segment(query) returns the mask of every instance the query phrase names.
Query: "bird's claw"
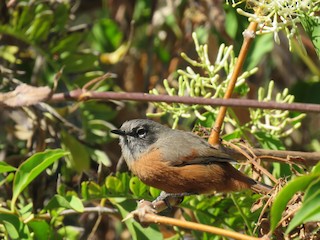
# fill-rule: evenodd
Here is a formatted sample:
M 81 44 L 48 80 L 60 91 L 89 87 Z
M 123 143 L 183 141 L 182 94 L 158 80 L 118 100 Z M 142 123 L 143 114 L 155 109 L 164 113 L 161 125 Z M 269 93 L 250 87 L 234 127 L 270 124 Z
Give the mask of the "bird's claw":
M 156 214 L 157 212 L 152 202 L 144 200 L 140 200 L 138 203 L 138 205 L 137 209 L 129 213 L 122 221 L 125 221 L 131 218 L 133 218 L 138 222 L 144 227 L 148 227 L 149 225 L 150 224 L 145 221 L 145 216 L 148 214 Z

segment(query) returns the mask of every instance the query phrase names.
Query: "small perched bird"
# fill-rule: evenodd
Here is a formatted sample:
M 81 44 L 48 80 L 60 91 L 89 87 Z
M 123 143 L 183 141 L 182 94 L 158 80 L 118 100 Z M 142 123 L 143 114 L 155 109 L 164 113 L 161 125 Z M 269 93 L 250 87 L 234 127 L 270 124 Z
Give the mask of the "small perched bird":
M 259 193 L 268 193 L 271 189 L 271 187 L 256 181 L 245 175 L 233 167 L 230 163 L 235 161 L 227 154 L 221 150 L 214 147 L 198 136 L 192 133 L 180 130 L 175 130 L 150 120 L 142 119 L 136 119 L 124 122 L 120 129 L 110 131 L 120 136 L 120 144 L 123 156 L 130 170 L 144 183 L 164 191 L 168 194 L 181 194 L 181 196 L 195 194 L 208 194 L 216 191 L 221 192 L 237 191 L 245 189 L 251 189 Z

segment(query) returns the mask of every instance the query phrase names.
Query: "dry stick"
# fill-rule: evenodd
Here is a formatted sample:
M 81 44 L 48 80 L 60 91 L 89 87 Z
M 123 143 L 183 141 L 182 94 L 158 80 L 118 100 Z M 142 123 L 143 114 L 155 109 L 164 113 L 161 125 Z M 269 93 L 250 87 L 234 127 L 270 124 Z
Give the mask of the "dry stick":
M 145 93 L 137 92 L 113 92 L 105 91 L 107 92 L 84 91 L 80 89 L 76 89 L 69 92 L 59 93 L 54 94 L 48 101 L 53 102 L 75 101 L 96 100 L 100 100 L 104 101 L 109 100 L 124 100 L 144 102 L 155 102 L 176 103 L 180 103 L 190 105 L 198 104 L 199 105 L 219 106 L 240 107 L 254 108 L 267 109 L 274 109 L 294 111 L 307 112 L 311 112 L 320 113 L 320 104 L 296 103 L 283 103 L 272 101 L 265 102 L 261 102 L 257 100 L 249 99 L 236 99 L 232 98 L 228 99 L 216 99 L 197 97 L 180 96 L 158 95 L 153 95 Z
M 296 151 L 274 150 L 260 149 L 254 148 L 256 149 L 253 149 L 254 154 L 256 155 L 261 159 L 265 161 L 270 161 L 274 162 L 275 161 L 284 163 L 297 164 L 308 166 L 313 166 L 320 162 L 320 152 L 306 152 Z M 281 162 L 281 158 L 283 159 Z
M 243 145 L 242 148 L 232 143 L 228 142 L 224 142 L 226 145 L 234 149 L 238 152 L 242 154 L 245 158 L 246 159 L 259 171 L 263 173 L 269 177 L 272 181 L 276 183 L 278 182 L 276 178 L 260 165 L 258 164 L 256 160 L 257 157 L 252 150 L 251 152 L 250 149 L 246 147 L 245 149 Z
M 255 169 L 266 175 L 269 179 L 275 183 L 278 183 L 278 180 L 268 171 L 259 164 L 258 165 L 257 159 L 262 160 L 254 154 L 253 149 L 249 148 L 248 146 L 241 143 L 239 143 L 240 147 L 247 150 L 249 153 L 250 151 L 251 158 L 248 158 L 249 162 L 254 165 Z
M 207 232 L 209 233 L 227 237 L 235 239 L 250 240 L 257 240 L 262 238 L 250 237 L 252 236 L 250 236 L 235 232 L 219 228 L 206 225 L 193 222 L 185 221 L 167 217 L 161 216 L 156 215 L 151 213 L 146 213 L 143 218 L 143 222 L 154 223 L 168 225 L 176 226 L 184 228 L 203 232 Z
M 118 213 L 117 209 L 113 209 L 113 208 L 97 206 L 98 207 L 85 207 L 82 213 L 97 213 L 101 215 L 106 214 L 116 214 Z M 78 215 L 79 215 L 79 212 L 72 209 L 65 209 L 67 210 L 63 210 L 60 214 L 59 212 L 59 216 Z M 49 213 L 44 213 L 46 214 L 41 214 L 37 216 L 37 218 L 42 219 L 50 220 L 52 218 Z
M 102 219 L 102 215 L 100 214 L 99 214 L 97 219 L 88 237 L 88 240 L 92 240 L 97 238 L 95 238 L 95 233 L 96 233 L 98 228 L 100 224 Z
M 224 96 L 224 99 L 229 99 L 231 96 L 237 80 L 245 60 L 251 43 L 255 35 L 254 35 L 258 25 L 259 24 L 255 22 L 251 22 L 248 27 L 244 32 L 243 34 L 244 38 L 244 41 L 241 48 L 238 59 L 237 60 L 229 83 L 226 92 Z M 220 131 L 226 114 L 227 108 L 226 106 L 222 106 L 220 109 L 216 119 L 215 124 L 213 128 L 209 137 L 208 142 L 213 145 L 215 145 L 219 143 L 219 141 Z
M 91 80 L 85 84 L 82 88 L 83 91 L 88 91 L 89 86 L 90 87 L 96 83 L 98 83 L 108 78 L 115 78 L 116 76 L 117 75 L 108 72 L 108 73 L 105 74 L 101 76 Z
M 277 162 L 289 164 L 297 164 L 307 166 L 313 166 L 320 162 L 320 152 L 305 152 L 297 151 L 275 150 L 271 150 L 265 149 L 253 148 L 252 151 L 254 154 L 262 160 L 268 162 Z M 231 148 L 225 148 L 224 150 L 233 158 L 242 161 L 242 160 L 246 161 L 247 159 L 242 153 L 237 150 L 235 150 Z M 247 152 L 246 148 L 241 150 L 243 150 Z

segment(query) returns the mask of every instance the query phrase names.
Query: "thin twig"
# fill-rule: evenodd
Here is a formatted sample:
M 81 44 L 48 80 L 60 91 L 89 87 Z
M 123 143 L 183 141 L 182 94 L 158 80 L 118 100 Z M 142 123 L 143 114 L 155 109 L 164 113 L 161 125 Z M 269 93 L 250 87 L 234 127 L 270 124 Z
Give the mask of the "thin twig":
M 247 228 L 247 232 L 248 231 L 250 235 L 253 235 L 253 231 L 248 218 L 239 205 L 237 200 L 235 199 L 233 194 L 230 194 L 231 198 L 232 201 L 235 206 L 240 214 L 240 215 L 242 218 Z
M 88 240 L 94 240 L 95 238 L 95 234 L 100 224 L 102 219 L 102 216 L 103 215 L 99 214 L 97 219 L 88 237 Z
M 85 207 L 83 212 L 79 212 L 72 209 L 68 209 L 64 210 L 60 213 L 59 214 L 60 216 L 64 216 L 77 214 L 90 213 L 108 214 L 114 214 L 119 212 L 115 209 L 106 207 L 97 206 L 99 207 Z M 47 214 L 42 214 L 38 216 L 39 218 L 44 219 L 51 219 L 51 217 L 49 213 L 45 213 Z
M 88 91 L 89 87 L 90 87 L 95 84 L 98 83 L 102 82 L 103 81 L 108 78 L 115 78 L 116 76 L 116 74 L 113 74 L 108 72 L 108 73 L 105 74 L 101 76 L 94 79 L 93 79 L 85 84 L 82 88 L 83 91 Z
M 254 154 L 253 149 L 249 149 L 248 147 L 244 147 L 243 144 L 241 149 L 241 147 L 234 144 L 230 142 L 224 142 L 224 144 L 230 147 L 236 151 L 242 154 L 246 159 L 250 161 L 250 162 L 254 167 L 256 169 L 264 174 L 270 178 L 273 182 L 277 183 L 277 179 L 265 169 L 259 164 L 254 160 L 258 157 Z
M 307 166 L 313 166 L 320 162 L 320 152 L 305 152 L 297 151 L 275 150 L 269 150 L 265 149 L 253 148 L 252 151 L 255 155 L 261 159 L 261 160 L 269 162 L 279 162 L 289 164 L 295 164 Z M 225 148 L 224 150 L 233 158 L 239 160 L 237 161 L 247 160 L 246 156 L 245 156 L 241 153 L 240 152 L 230 148 Z M 247 150 L 245 149 L 241 149 L 245 151 Z

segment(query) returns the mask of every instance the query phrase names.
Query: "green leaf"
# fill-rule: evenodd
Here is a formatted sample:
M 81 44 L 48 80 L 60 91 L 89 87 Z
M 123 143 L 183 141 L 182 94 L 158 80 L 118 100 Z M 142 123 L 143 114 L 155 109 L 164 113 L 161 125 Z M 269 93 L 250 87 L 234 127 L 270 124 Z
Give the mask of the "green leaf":
M 120 45 L 123 38 L 123 34 L 120 30 L 116 23 L 113 20 L 105 18 L 101 19 L 94 24 L 92 28 L 92 47 L 97 50 L 101 52 L 111 52 L 117 49 Z
M 260 131 L 254 133 L 255 136 L 259 142 L 261 144 L 262 148 L 266 149 L 277 150 L 283 150 L 285 149 L 283 144 L 282 143 L 279 139 L 274 137 L 274 136 L 269 134 L 265 132 Z
M 147 192 L 148 188 L 149 187 L 142 182 L 140 180 L 138 177 L 135 176 L 131 178 L 129 184 L 130 189 L 133 194 L 138 197 L 141 197 Z
M 5 46 L 0 46 L 0 57 L 9 62 L 12 64 L 14 64 L 16 61 L 17 60 L 16 55 L 19 50 L 20 49 L 16 46 L 11 45 L 7 45 Z
M 91 150 L 91 155 L 92 159 L 99 163 L 100 165 L 100 163 L 104 165 L 106 167 L 111 167 L 112 165 L 112 163 L 110 159 L 106 153 L 105 151 L 101 151 L 101 150 L 96 149 L 92 151 Z
M 90 157 L 88 149 L 82 144 L 74 137 L 66 132 L 67 131 L 63 131 L 61 132 L 62 142 L 65 148 L 69 151 L 70 151 L 70 156 L 69 154 L 68 158 L 70 161 L 72 166 L 76 171 L 81 172 L 85 170 L 89 169 L 90 163 Z
M 10 173 L 5 177 L 1 176 L 0 177 L 0 186 L 4 185 L 2 184 L 7 184 L 12 182 L 14 178 L 14 173 L 12 172 Z
M 97 183 L 91 181 L 89 182 L 82 182 L 81 185 L 81 190 L 82 198 L 85 200 L 98 199 L 103 197 L 102 193 L 102 189 L 101 188 Z
M 158 57 L 161 61 L 165 63 L 169 62 L 171 57 L 170 52 L 160 41 L 159 42 L 155 42 L 154 47 L 155 45 L 154 50 L 156 53 Z
M 77 72 L 81 72 L 92 71 L 93 69 L 97 69 L 98 63 L 98 56 L 92 53 L 78 53 L 66 54 L 66 52 L 64 52 L 64 53 L 60 55 L 64 65 L 65 65 L 64 72 L 65 73 Z
M 108 193 L 117 195 L 115 194 L 123 193 L 125 192 L 125 188 L 124 184 L 116 177 L 114 176 L 108 176 L 106 179 L 105 183 Z
M 312 172 L 313 173 L 315 174 L 320 173 L 320 162 L 315 166 L 313 167 Z
M 226 6 L 226 10 L 225 25 L 225 29 L 229 36 L 234 39 L 236 38 L 236 36 L 238 29 L 239 26 L 237 17 L 238 15 L 234 9 L 235 8 L 229 7 L 231 6 Z
M 320 18 L 319 16 L 315 16 L 303 15 L 300 19 L 303 27 L 310 38 L 315 48 L 317 54 L 320 59 Z
M 136 240 L 145 239 L 151 239 L 155 240 L 159 239 L 163 239 L 162 235 L 159 231 L 157 226 L 155 225 L 151 225 L 147 228 L 143 228 L 140 224 L 133 219 L 129 219 L 125 221 L 125 223 L 131 235 L 132 239 Z M 117 201 L 117 202 L 110 200 L 111 201 L 112 201 L 118 209 L 120 213 L 123 218 L 125 217 L 136 208 L 136 202 L 131 200 Z
M 22 208 L 19 208 L 19 217 L 22 219 L 29 219 L 27 218 L 32 217 L 33 211 L 33 206 L 32 202 L 28 203 L 24 203 L 26 204 L 20 207 Z
M 197 119 L 196 124 L 202 127 L 211 128 L 213 125 L 216 119 L 215 120 L 215 115 L 213 113 L 209 112 L 206 112 L 202 115 L 207 119 L 203 120 Z
M 138 23 L 139 21 L 140 23 L 144 20 L 149 21 L 151 15 L 153 11 L 152 10 L 152 2 L 147 0 L 140 0 L 136 2 L 134 10 L 132 19 L 136 22 Z
M 48 223 L 44 220 L 34 220 L 30 222 L 29 221 L 28 225 L 32 230 L 34 235 L 34 239 L 41 240 L 55 239 L 54 238 L 54 234 Z
M 0 164 L 0 173 L 3 173 L 15 171 L 18 169 L 10 165 L 5 162 L 1 161 Z
M 151 193 L 152 198 L 156 198 L 160 195 L 161 191 L 161 190 L 158 189 L 153 187 L 150 187 L 149 189 L 150 195 Z
M 84 211 L 84 207 L 82 202 L 81 199 L 80 200 L 77 196 L 71 195 L 73 196 L 67 196 L 66 198 L 68 202 L 69 200 L 70 207 L 76 211 L 78 212 L 82 212 Z
M 19 230 L 21 223 L 18 218 L 17 216 L 10 214 L 0 214 L 0 221 L 4 226 L 9 236 L 13 239 L 18 239 L 19 237 Z
M 273 172 L 272 170 L 272 175 L 276 177 L 277 178 L 281 178 L 285 177 L 292 176 L 292 170 L 291 170 L 289 165 L 287 164 L 280 163 L 274 162 L 273 164 L 272 162 Z
M 70 196 L 64 197 L 60 195 L 55 195 L 48 203 L 45 209 L 50 210 L 48 211 L 59 209 L 59 208 L 66 209 L 72 209 L 78 212 L 83 212 L 84 210 L 83 204 L 79 198 L 75 196 Z
M 75 51 L 80 43 L 80 42 L 82 39 L 83 38 L 81 33 L 75 33 L 70 35 L 69 35 L 62 39 L 57 43 L 55 43 L 55 45 L 51 47 L 51 50 L 50 50 L 52 54 L 65 52 L 66 51 L 68 52 Z
M 314 196 L 318 194 L 318 192 L 320 189 L 320 174 L 318 174 L 318 178 L 314 179 L 316 180 L 312 182 L 307 189 L 304 196 L 304 200 L 303 200 L 304 202 L 308 201 L 308 200 L 313 198 Z
M 243 131 L 239 129 L 234 129 L 236 130 L 232 132 L 223 136 L 223 138 L 225 141 L 229 141 L 234 139 L 238 139 L 242 137 L 243 135 Z
M 32 41 L 41 41 L 46 39 L 51 29 L 51 24 L 53 21 L 53 12 L 50 10 L 44 10 L 46 11 L 41 11 L 41 13 L 37 14 L 31 25 L 27 31 L 26 32 L 26 33 Z
M 15 30 L 21 30 L 25 28 L 30 25 L 30 23 L 33 19 L 35 14 L 34 12 L 34 8 L 32 8 L 29 4 L 29 7 L 26 3 L 20 2 L 18 5 L 20 13 L 21 14 L 17 14 L 14 23 L 15 23 L 14 26 Z
M 123 187 L 123 193 L 126 194 L 129 192 L 129 184 L 130 178 L 131 176 L 126 172 L 122 173 L 117 173 L 116 175 L 119 180 L 120 178 L 121 183 L 122 181 Z
M 60 238 L 57 239 L 61 239 L 76 240 L 80 239 L 81 231 L 79 231 L 79 228 L 71 226 L 66 226 L 61 228 L 57 231 L 57 232 L 60 237 Z
M 275 200 L 271 208 L 271 231 L 275 230 L 276 227 L 281 218 L 282 214 L 283 210 L 284 211 L 287 204 L 292 197 L 296 192 L 305 190 L 310 183 L 316 178 L 319 176 L 315 175 L 305 175 L 307 176 L 298 177 L 291 181 L 280 191 Z
M 274 45 L 273 36 L 272 34 L 266 34 L 262 35 L 259 35 L 255 40 L 250 52 L 246 61 L 248 64 L 249 65 L 244 68 L 246 69 L 252 69 L 257 66 L 266 55 L 274 49 Z
M 54 13 L 55 23 L 54 30 L 62 32 L 68 24 L 67 22 L 69 17 L 69 4 L 66 2 L 61 2 L 61 4 L 58 4 L 55 9 Z
M 7 233 L 11 240 L 12 239 L 29 239 L 30 235 L 28 227 L 18 218 L 18 216 L 11 214 L 1 213 L 0 216 L 0 223 L 3 224 L 4 228 L 5 228 Z
M 318 175 L 318 179 L 312 183 L 306 192 L 301 208 L 299 210 L 291 221 L 286 231 L 287 234 L 291 231 L 297 226 L 303 223 L 305 223 L 311 221 L 320 221 L 320 204 L 319 206 L 320 200 L 320 175 Z
M 17 199 L 20 194 L 30 183 L 32 181 L 42 172 L 54 162 L 68 153 L 60 149 L 56 149 L 54 150 L 48 150 L 44 152 L 37 153 L 32 156 L 20 165 L 16 173 L 13 183 L 13 195 L 11 203 L 11 210 L 13 210 L 15 204 Z

